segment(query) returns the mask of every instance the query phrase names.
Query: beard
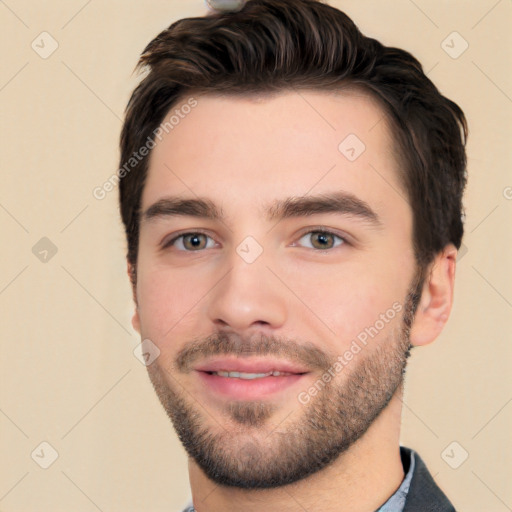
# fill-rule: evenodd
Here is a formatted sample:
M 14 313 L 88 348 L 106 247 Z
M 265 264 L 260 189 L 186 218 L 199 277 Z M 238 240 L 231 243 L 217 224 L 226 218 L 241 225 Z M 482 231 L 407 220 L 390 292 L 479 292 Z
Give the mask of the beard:
M 390 333 L 379 341 L 377 346 L 365 346 L 343 370 L 344 380 L 338 375 L 327 383 L 322 381 L 323 388 L 305 404 L 300 406 L 273 427 L 272 422 L 280 407 L 268 400 L 254 401 L 226 401 L 221 419 L 214 418 L 177 380 L 176 375 L 190 373 L 192 363 L 205 357 L 222 354 L 283 356 L 290 360 L 300 362 L 310 369 L 320 370 L 319 378 L 333 366 L 337 359 L 311 344 L 299 344 L 292 340 L 279 340 L 273 337 L 263 336 L 257 340 L 247 340 L 223 331 L 187 344 L 176 356 L 172 372 L 159 366 L 157 360 L 147 368 L 152 384 L 186 451 L 195 461 L 209 479 L 220 485 L 249 489 L 275 488 L 298 481 L 326 467 L 362 437 L 402 385 L 410 349 L 410 330 L 421 292 L 422 276 L 418 272 L 406 298 L 402 317 L 389 329 Z M 234 428 L 223 427 L 226 419 Z

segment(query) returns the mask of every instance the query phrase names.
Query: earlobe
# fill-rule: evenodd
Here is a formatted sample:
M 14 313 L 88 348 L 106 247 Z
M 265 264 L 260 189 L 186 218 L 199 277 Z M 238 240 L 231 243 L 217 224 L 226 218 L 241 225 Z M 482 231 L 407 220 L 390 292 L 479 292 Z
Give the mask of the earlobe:
M 132 325 L 135 331 L 139 333 L 140 335 L 140 320 L 138 311 L 138 307 L 136 306 L 134 313 L 132 317 Z
M 435 258 L 427 270 L 421 298 L 417 309 L 411 330 L 410 341 L 413 346 L 419 346 L 426 345 L 432 342 L 438 337 L 448 320 L 452 308 L 457 250 L 453 244 L 448 244 Z
M 138 303 L 136 293 L 136 270 L 134 265 L 127 261 L 127 273 L 131 283 L 132 287 L 133 300 L 135 305 L 135 309 L 134 313 L 132 317 L 132 325 L 135 330 L 140 334 L 140 319 L 138 309 Z

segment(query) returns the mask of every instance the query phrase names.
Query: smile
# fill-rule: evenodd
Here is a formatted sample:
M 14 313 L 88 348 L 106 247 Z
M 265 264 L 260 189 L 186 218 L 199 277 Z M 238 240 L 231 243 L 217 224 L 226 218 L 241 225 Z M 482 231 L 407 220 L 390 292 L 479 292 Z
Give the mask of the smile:
M 215 371 L 211 372 L 206 372 L 213 375 L 217 375 L 222 377 L 233 378 L 245 379 L 249 380 L 262 378 L 272 376 L 274 377 L 294 375 L 293 373 L 287 372 L 273 371 L 265 373 L 251 373 L 232 371 Z
M 201 383 L 202 392 L 210 396 L 223 399 L 236 400 L 257 400 L 277 396 L 302 381 L 311 370 L 306 366 L 297 362 L 284 359 L 269 357 L 242 357 L 231 355 L 222 355 L 211 358 L 197 365 L 194 369 Z

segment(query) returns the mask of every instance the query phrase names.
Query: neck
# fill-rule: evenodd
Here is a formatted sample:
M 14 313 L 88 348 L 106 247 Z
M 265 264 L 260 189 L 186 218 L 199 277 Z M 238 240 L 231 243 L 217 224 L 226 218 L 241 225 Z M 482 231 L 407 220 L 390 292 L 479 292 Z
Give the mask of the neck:
M 235 512 L 241 510 L 248 512 L 262 512 L 270 509 L 285 512 L 301 510 L 329 512 L 373 512 L 388 500 L 398 489 L 404 477 L 399 448 L 401 404 L 400 400 L 402 389 L 399 389 L 389 404 L 363 436 L 326 468 L 302 480 L 279 488 L 251 490 L 220 486 L 209 480 L 193 460 L 189 460 L 189 474 L 194 506 L 196 512 Z

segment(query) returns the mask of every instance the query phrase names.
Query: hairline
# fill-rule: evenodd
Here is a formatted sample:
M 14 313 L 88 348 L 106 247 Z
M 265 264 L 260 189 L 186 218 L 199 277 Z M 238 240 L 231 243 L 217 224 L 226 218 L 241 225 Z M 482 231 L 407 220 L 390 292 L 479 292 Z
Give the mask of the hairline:
M 349 79 L 334 85 L 302 86 L 284 85 L 267 88 L 256 85 L 251 87 L 245 86 L 239 89 L 211 89 L 207 87 L 186 87 L 179 91 L 167 110 L 159 121 L 158 126 L 166 119 L 171 111 L 191 97 L 198 98 L 203 97 L 225 99 L 235 98 L 259 101 L 270 100 L 288 93 L 300 91 L 319 93 L 336 97 L 340 94 L 359 95 L 370 101 L 382 114 L 382 118 L 375 124 L 385 123 L 385 133 L 388 140 L 390 157 L 393 158 L 393 162 L 398 184 L 407 201 L 413 215 L 406 179 L 411 172 L 403 142 L 402 129 L 392 114 L 391 106 L 365 83 L 357 83 Z M 147 160 L 146 175 L 141 191 L 139 213 L 142 206 L 142 197 L 151 164 L 151 158 L 154 147 L 148 154 Z

